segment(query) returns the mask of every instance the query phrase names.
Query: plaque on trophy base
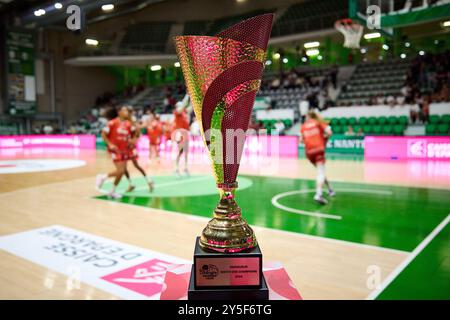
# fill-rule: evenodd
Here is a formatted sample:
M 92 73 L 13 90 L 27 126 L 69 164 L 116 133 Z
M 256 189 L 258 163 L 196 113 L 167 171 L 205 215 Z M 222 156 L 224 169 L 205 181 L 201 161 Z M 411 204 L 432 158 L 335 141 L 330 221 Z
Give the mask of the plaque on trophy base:
M 262 255 L 258 245 L 253 248 L 243 252 L 239 252 L 231 254 L 224 254 L 217 252 L 204 250 L 199 244 L 200 237 L 197 237 L 194 254 L 194 285 L 196 289 L 207 288 L 220 288 L 232 286 L 236 288 L 260 288 L 262 281 Z
M 262 271 L 262 254 L 258 245 L 255 247 L 244 252 L 239 252 L 231 254 L 226 254 L 205 250 L 199 244 L 200 237 L 197 236 L 194 254 L 194 263 L 192 267 L 188 292 L 188 300 L 219 300 L 238 299 L 261 300 L 268 300 L 269 292 Z

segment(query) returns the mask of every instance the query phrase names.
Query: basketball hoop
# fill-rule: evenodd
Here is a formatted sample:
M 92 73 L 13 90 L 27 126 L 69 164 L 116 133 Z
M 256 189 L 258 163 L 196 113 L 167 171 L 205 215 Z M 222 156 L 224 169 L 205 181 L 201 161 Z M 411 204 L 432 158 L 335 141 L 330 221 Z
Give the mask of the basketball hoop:
M 356 49 L 360 47 L 359 43 L 363 33 L 364 27 L 360 24 L 355 22 L 351 19 L 347 18 L 348 19 L 342 19 L 335 22 L 335 28 L 343 34 L 345 38 L 344 47 L 354 49 Z

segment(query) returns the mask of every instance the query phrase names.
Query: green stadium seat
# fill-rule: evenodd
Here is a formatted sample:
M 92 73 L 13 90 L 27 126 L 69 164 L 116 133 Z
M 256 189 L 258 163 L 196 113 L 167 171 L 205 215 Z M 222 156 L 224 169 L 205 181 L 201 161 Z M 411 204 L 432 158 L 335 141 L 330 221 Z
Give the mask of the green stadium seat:
M 429 118 L 429 123 L 432 124 L 438 124 L 440 120 L 440 117 L 437 115 L 430 115 Z
M 387 135 L 391 135 L 393 132 L 393 126 L 391 125 L 386 125 L 384 126 L 383 126 L 382 130 L 383 134 Z
M 437 130 L 438 134 L 445 135 L 447 135 L 449 132 L 449 124 L 440 124 L 437 126 Z
M 368 119 L 365 117 L 360 117 L 358 123 L 361 125 L 366 125 L 368 123 Z
M 343 132 L 343 127 L 339 125 L 334 125 L 332 128 L 332 132 L 338 134 L 342 134 Z
M 398 119 L 399 124 L 406 126 L 408 125 L 409 120 L 407 116 L 400 116 Z
M 348 120 L 348 124 L 352 126 L 356 125 L 357 123 L 357 121 L 355 117 L 350 117 Z
M 370 125 L 365 125 L 364 124 L 363 129 L 364 134 L 370 134 L 372 131 L 372 126 Z
M 355 134 L 359 132 L 362 127 L 363 126 L 357 125 L 353 125 L 355 126 L 352 126 L 355 133 Z
M 292 125 L 292 120 L 290 119 L 284 119 L 283 122 L 286 127 L 291 127 Z
M 436 133 L 436 129 L 437 129 L 435 124 L 427 124 L 425 128 L 425 130 L 426 134 L 427 134 L 431 135 Z
M 330 125 L 332 126 L 340 124 L 339 123 L 339 119 L 337 118 L 332 118 L 330 121 Z
M 378 118 L 378 122 L 380 125 L 384 125 L 388 123 L 388 121 L 387 117 L 383 116 L 379 117 Z
M 380 125 L 374 125 L 372 128 L 372 133 L 378 135 L 382 133 L 382 126 Z
M 397 124 L 398 120 L 397 117 L 393 116 L 389 116 L 387 120 L 388 120 L 388 124 L 393 125 Z
M 373 117 L 369 117 L 368 120 L 368 124 L 371 125 L 376 125 L 378 123 L 377 118 Z
M 339 124 L 343 126 L 347 125 L 348 123 L 348 119 L 346 118 L 339 118 Z
M 450 114 L 448 115 L 443 115 L 441 118 L 442 122 L 448 124 L 450 124 Z
M 396 135 L 402 135 L 404 134 L 405 126 L 402 124 L 398 124 L 400 125 L 395 125 L 393 129 L 393 133 Z
M 274 127 L 274 122 L 271 121 L 273 120 L 266 120 L 263 124 L 264 124 L 264 126 L 266 129 L 270 129 Z

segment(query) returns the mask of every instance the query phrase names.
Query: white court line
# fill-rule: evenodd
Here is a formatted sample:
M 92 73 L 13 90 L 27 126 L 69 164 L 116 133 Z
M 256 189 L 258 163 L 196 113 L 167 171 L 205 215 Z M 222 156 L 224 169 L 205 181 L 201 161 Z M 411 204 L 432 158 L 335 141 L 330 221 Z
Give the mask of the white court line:
M 271 200 L 272 205 L 282 210 L 293 213 L 303 215 L 329 219 L 341 220 L 343 216 L 337 215 L 327 214 L 318 212 L 314 212 L 303 210 L 288 207 L 281 204 L 277 201 L 281 198 L 295 194 L 299 194 L 315 192 L 315 190 L 313 189 L 306 189 L 302 190 L 298 190 L 281 193 L 273 197 Z
M 187 182 L 191 182 L 209 179 L 211 177 L 207 176 L 202 176 L 194 178 L 189 178 L 172 181 L 167 182 L 158 184 L 155 183 L 155 188 L 158 188 L 176 185 L 183 184 Z M 111 192 L 105 189 L 99 189 L 96 187 L 95 189 L 99 192 L 105 195 L 110 193 L 108 192 Z M 134 189 L 133 191 L 148 190 L 148 186 L 144 186 L 146 187 L 139 187 Z M 126 195 L 127 192 L 126 192 L 122 195 Z
M 404 261 L 400 264 L 385 278 L 380 287 L 370 293 L 366 299 L 367 300 L 373 300 L 377 298 L 380 293 L 384 291 L 389 284 L 390 284 L 425 248 L 442 230 L 448 224 L 450 220 L 450 213 L 416 248 L 412 251 Z
M 191 182 L 210 179 L 213 177 L 207 176 L 199 176 L 201 177 L 191 178 L 180 178 L 179 180 L 171 181 L 159 184 L 156 184 L 155 182 L 155 189 L 156 187 L 158 188 L 176 185 L 183 184 L 187 182 Z M 146 187 L 139 187 L 135 189 L 135 191 L 144 190 L 148 190 L 148 186 L 144 186 Z
M 368 244 L 360 243 L 337 239 L 329 238 L 301 233 L 254 225 L 251 225 L 252 228 L 256 230 L 275 232 L 282 233 L 297 237 L 322 241 L 343 245 L 352 246 L 356 247 L 389 252 L 399 254 L 409 254 L 410 252 L 398 249 L 389 248 L 372 245 Z M 144 207 L 138 206 L 134 204 L 122 202 L 117 201 L 112 203 L 119 205 L 131 206 L 137 209 L 141 209 L 145 211 L 148 211 L 154 214 L 165 215 L 169 214 L 170 215 L 182 216 L 184 218 L 188 220 L 195 221 L 204 221 L 206 222 L 212 219 L 212 215 L 209 217 L 198 216 L 188 213 L 183 213 L 156 208 Z M 88 200 L 93 201 L 105 201 L 90 197 L 87 197 Z M 245 217 L 245 213 L 243 216 Z
M 285 211 L 297 214 L 317 217 L 321 218 L 330 219 L 341 220 L 343 217 L 339 215 L 327 214 L 319 212 L 315 212 L 297 209 L 288 207 L 281 204 L 277 201 L 281 198 L 295 194 L 311 193 L 316 191 L 313 189 L 305 189 L 303 190 L 297 190 L 281 193 L 273 197 L 271 201 L 273 206 L 274 206 Z M 394 192 L 386 190 L 364 189 L 366 190 L 347 188 L 342 188 L 340 189 L 336 189 L 337 192 L 363 193 L 367 193 L 387 195 L 392 195 Z

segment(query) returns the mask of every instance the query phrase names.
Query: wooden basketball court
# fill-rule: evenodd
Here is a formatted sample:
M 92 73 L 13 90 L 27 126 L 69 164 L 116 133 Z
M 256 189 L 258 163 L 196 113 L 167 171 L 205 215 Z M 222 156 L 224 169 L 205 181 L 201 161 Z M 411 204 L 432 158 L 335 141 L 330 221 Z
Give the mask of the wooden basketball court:
M 279 159 L 275 169 L 268 170 L 264 164 L 244 163 L 240 170 L 241 179 L 249 181 L 249 185 L 237 194 L 237 200 L 242 206 L 244 216 L 254 228 L 266 262 L 280 261 L 304 299 L 359 299 L 376 298 L 375 290 L 384 291 L 383 281 L 395 273 L 402 274 L 415 259 L 417 254 L 411 260 L 411 254 L 436 227 L 445 220 L 449 211 L 450 182 L 448 178 L 426 168 L 409 174 L 410 164 L 397 162 L 369 164 L 359 159 L 332 159 L 327 162 L 327 172 L 337 191 L 337 197 L 327 207 L 317 207 L 306 190 L 313 187 L 315 170 L 305 159 Z M 188 260 L 192 259 L 194 240 L 206 224 L 216 196 L 206 188 L 210 174 L 210 166 L 199 164 L 190 166 L 191 177 L 173 178 L 171 158 L 162 158 L 160 163 L 149 162 L 143 154 L 140 160 L 148 173 L 155 177 L 156 185 L 155 195 L 146 194 L 145 188 L 138 188 L 140 193 L 127 195 L 120 201 L 109 200 L 94 188 L 96 174 L 110 170 L 112 165 L 105 151 L 80 151 L 75 153 L 49 150 L 33 153 L 1 154 L 0 161 L 48 159 L 76 159 L 86 161 L 85 165 L 75 168 L 41 172 L 0 174 L 0 237 L 52 225 L 58 225 Z M 67 276 L 0 249 L 0 299 L 117 299 L 117 296 L 84 283 L 81 274 L 81 286 L 74 288 L 68 286 Z M 448 247 L 448 227 L 446 222 L 426 245 L 443 235 L 443 244 Z M 137 170 L 130 170 L 138 186 L 140 179 Z M 409 257 L 410 262 L 402 266 Z M 384 286 L 396 283 L 391 281 Z

